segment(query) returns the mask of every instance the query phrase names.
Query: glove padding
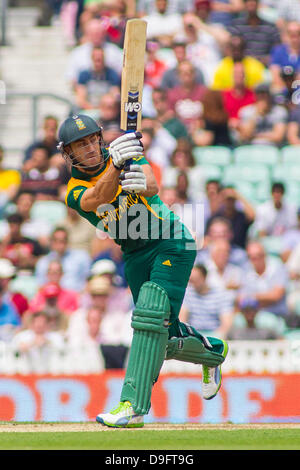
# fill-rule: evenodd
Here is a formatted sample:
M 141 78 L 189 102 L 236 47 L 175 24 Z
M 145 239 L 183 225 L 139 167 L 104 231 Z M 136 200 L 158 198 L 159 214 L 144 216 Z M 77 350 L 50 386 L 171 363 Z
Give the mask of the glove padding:
M 123 135 L 119 137 L 112 142 L 109 147 L 109 154 L 112 158 L 113 163 L 116 168 L 121 169 L 123 168 L 127 160 L 144 155 L 143 154 L 143 145 L 139 139 L 143 136 L 140 132 L 131 132 Z
M 120 180 L 122 188 L 126 191 L 132 193 L 138 193 L 146 190 L 147 186 L 146 177 L 141 166 L 133 164 L 126 168 L 125 167 L 125 171 L 120 175 Z

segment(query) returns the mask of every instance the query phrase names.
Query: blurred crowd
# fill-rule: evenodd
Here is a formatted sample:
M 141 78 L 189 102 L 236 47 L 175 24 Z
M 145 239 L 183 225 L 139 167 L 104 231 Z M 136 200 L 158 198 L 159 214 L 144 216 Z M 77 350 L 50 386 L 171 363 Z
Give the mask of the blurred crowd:
M 182 218 L 197 240 L 198 252 L 179 318 L 205 333 L 233 340 L 270 340 L 300 337 L 300 189 L 292 191 L 284 175 L 269 165 L 253 165 L 253 178 L 242 182 L 238 172 L 232 180 L 224 178 L 226 165 L 233 166 L 232 154 L 238 148 L 247 146 L 247 166 L 251 167 L 251 148 L 280 151 L 291 147 L 296 168 L 300 139 L 300 0 L 151 0 L 48 0 L 38 24 L 42 26 L 56 19 L 62 24 L 69 56 L 65 72 L 74 100 L 73 112 L 87 114 L 99 121 L 107 145 L 120 135 L 120 90 L 124 32 L 127 18 L 140 17 L 147 21 L 147 40 L 143 102 L 142 138 L 146 156 L 159 183 L 161 199 Z M 25 149 L 21 170 L 10 170 L 3 166 L 4 150 L 0 150 L 0 340 L 11 346 L 16 357 L 26 357 L 35 371 L 46 362 L 51 350 L 73 349 L 74 360 L 105 369 L 124 367 L 131 339 L 130 318 L 133 305 L 124 274 L 122 255 L 117 245 L 63 203 L 70 170 L 57 151 L 59 120 L 53 115 L 44 116 L 39 138 Z M 220 153 L 230 156 L 227 163 L 216 162 Z M 210 150 L 204 163 L 199 159 L 202 150 Z M 260 183 L 247 192 L 250 182 Z

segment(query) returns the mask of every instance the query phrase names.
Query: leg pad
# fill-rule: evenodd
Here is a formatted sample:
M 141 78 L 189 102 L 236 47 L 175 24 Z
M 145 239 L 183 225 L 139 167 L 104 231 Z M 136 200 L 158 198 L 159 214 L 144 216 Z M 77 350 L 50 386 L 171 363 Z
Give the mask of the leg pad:
M 135 310 L 134 310 L 131 324 L 134 330 L 133 338 L 123 387 L 121 397 L 121 401 L 130 401 L 136 414 L 147 414 L 150 408 L 152 387 L 158 376 L 165 357 L 168 338 L 168 328 L 170 313 L 170 304 L 166 291 L 154 282 L 145 282 L 141 287 Z

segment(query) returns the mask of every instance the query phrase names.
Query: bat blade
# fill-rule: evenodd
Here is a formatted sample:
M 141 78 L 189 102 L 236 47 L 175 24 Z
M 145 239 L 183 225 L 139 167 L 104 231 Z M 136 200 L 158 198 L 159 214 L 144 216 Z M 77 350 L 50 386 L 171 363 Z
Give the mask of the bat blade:
M 121 82 L 121 108 L 120 112 L 121 120 L 121 129 L 127 132 L 139 131 L 141 127 L 142 109 L 142 98 L 144 82 L 145 57 L 146 43 L 146 36 L 147 24 L 144 20 L 138 19 L 127 20 L 125 33 L 123 57 L 123 64 Z

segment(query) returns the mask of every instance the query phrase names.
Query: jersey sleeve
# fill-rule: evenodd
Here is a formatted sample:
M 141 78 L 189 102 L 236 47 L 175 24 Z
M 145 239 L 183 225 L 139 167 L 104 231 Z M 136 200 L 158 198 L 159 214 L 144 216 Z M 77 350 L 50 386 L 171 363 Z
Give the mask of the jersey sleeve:
M 87 187 L 78 185 L 78 186 L 73 187 L 68 193 L 66 197 L 66 202 L 67 206 L 68 206 L 79 212 L 81 211 L 80 202 L 81 198 L 86 190 L 88 189 Z
M 145 164 L 149 164 L 149 163 L 144 156 L 138 156 L 140 157 L 136 157 L 132 159 L 133 164 L 143 165 Z

